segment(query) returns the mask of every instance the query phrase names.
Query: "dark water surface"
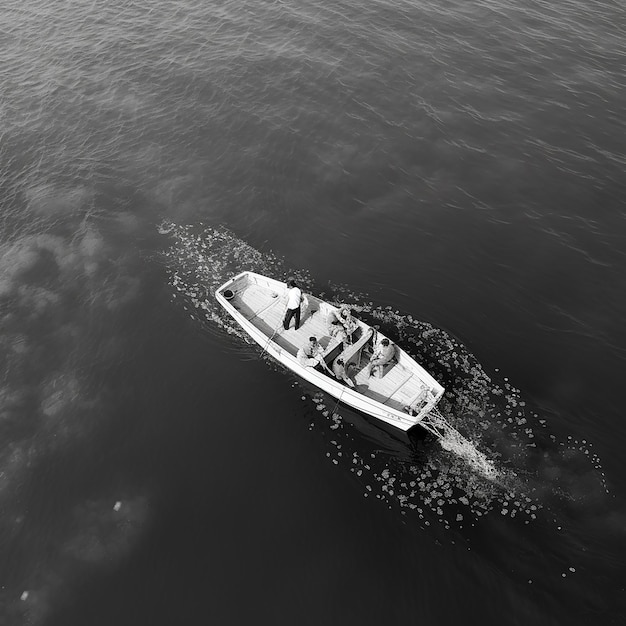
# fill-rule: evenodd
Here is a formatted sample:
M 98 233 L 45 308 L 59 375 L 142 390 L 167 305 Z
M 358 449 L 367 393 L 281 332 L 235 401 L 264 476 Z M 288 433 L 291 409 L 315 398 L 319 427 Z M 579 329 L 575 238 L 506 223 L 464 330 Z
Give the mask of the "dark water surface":
M 409 2 L 404 0 L 235 2 L 26 0 L 4 10 L 0 34 L 0 431 L 0 619 L 6 625 L 343 624 L 622 624 L 626 618 L 626 478 L 622 397 L 626 348 L 625 73 L 625 6 L 614 2 Z M 472 443 L 471 451 L 418 436 L 405 442 L 300 382 L 264 357 L 215 306 L 211 290 L 247 267 L 282 278 L 295 271 L 309 291 L 352 305 L 359 316 L 380 325 L 447 386 L 441 410 Z

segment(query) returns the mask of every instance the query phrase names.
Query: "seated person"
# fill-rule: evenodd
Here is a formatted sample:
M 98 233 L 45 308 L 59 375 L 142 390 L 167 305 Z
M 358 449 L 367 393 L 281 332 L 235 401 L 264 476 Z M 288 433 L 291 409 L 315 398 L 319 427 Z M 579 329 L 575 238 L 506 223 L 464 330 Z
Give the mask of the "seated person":
M 300 364 L 304 367 L 315 367 L 318 365 L 322 366 L 328 373 L 334 376 L 333 372 L 327 366 L 323 356 L 324 350 L 317 340 L 316 336 L 311 336 L 308 343 L 297 351 L 297 357 Z
M 395 356 L 395 348 L 387 338 L 383 338 L 379 344 L 374 349 L 373 353 L 367 366 L 368 375 L 371 376 L 374 368 L 381 368 L 392 360 Z
M 343 342 L 347 340 L 347 334 L 344 327 L 337 319 L 333 319 L 330 323 L 328 329 L 328 333 L 331 338 L 335 338 L 340 341 Z
M 331 336 L 338 336 L 342 335 L 341 340 L 351 344 L 351 334 L 358 328 L 358 324 L 352 315 L 350 309 L 344 305 L 338 310 L 332 310 L 330 317 L 330 328 Z M 333 327 L 337 330 L 334 331 L 337 335 L 332 335 Z
M 349 386 L 353 388 L 356 386 L 354 382 L 349 375 L 345 364 L 343 359 L 339 357 L 334 362 L 332 367 L 335 377 Z M 347 365 L 350 367 L 351 363 Z

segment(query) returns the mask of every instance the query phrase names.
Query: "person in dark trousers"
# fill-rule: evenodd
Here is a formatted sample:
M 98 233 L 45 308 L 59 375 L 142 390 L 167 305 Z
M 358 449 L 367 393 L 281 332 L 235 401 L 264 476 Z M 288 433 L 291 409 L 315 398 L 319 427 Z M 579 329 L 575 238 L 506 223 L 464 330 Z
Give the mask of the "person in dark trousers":
M 295 318 L 295 329 L 297 330 L 300 325 L 301 312 L 302 290 L 298 287 L 294 278 L 290 277 L 287 281 L 288 290 L 287 291 L 287 307 L 283 323 L 284 330 L 289 330 L 290 323 L 292 318 Z

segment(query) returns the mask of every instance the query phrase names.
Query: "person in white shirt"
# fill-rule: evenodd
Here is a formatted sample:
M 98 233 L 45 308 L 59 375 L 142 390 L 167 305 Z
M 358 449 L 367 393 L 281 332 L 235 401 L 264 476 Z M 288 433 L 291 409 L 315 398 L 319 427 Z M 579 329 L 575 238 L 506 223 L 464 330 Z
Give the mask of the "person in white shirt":
M 289 330 L 290 323 L 292 318 L 295 318 L 295 330 L 299 329 L 300 326 L 301 310 L 300 306 L 303 299 L 302 292 L 298 286 L 294 278 L 290 277 L 287 281 L 288 290 L 287 291 L 287 307 L 283 323 L 284 330 Z
M 317 340 L 316 336 L 311 336 L 308 343 L 297 351 L 297 357 L 300 364 L 304 367 L 315 367 L 318 365 L 322 366 L 328 373 L 334 376 L 334 374 L 328 367 L 323 356 L 324 350 Z
M 395 356 L 395 348 L 387 338 L 383 338 L 380 343 L 376 346 L 367 366 L 369 376 L 372 375 L 374 368 L 381 368 L 392 360 Z

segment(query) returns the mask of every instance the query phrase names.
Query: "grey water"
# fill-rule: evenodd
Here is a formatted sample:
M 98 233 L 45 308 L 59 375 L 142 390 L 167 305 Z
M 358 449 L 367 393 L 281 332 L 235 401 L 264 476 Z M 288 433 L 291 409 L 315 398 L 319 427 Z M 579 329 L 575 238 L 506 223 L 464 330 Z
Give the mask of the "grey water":
M 115 0 L 108 2 L 23 0 L 0 8 L 0 616 L 8 625 L 301 624 L 455 624 L 464 619 L 489 624 L 622 624 L 626 618 L 626 479 L 622 388 L 625 368 L 626 167 L 626 7 L 616 2 L 338 0 L 231 1 Z M 440 407 L 471 447 L 439 443 L 417 432 L 407 441 L 327 397 L 259 354 L 211 298 L 214 288 L 242 269 L 298 276 L 307 290 L 353 307 L 356 314 L 382 327 L 447 387 Z M 471 458 L 486 459 L 498 477 L 483 475 Z

